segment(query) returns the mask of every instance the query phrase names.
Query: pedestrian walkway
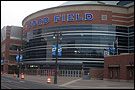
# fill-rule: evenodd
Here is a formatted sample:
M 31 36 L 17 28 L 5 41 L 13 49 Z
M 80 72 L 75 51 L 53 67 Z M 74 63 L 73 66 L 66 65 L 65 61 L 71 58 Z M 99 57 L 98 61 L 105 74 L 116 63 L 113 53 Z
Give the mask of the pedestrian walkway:
M 54 84 L 54 78 L 55 77 L 51 76 L 51 81 L 50 85 L 57 85 L 63 87 L 75 89 L 134 89 L 134 82 L 122 82 L 114 81 L 98 80 L 82 80 L 84 79 L 77 77 L 79 78 L 71 77 L 57 77 L 57 84 Z M 34 82 L 43 83 L 47 84 L 47 78 L 48 78 L 47 76 L 31 75 L 24 75 L 24 80 L 29 80 Z M 3 76 L 12 77 L 14 78 L 12 74 L 7 74 Z M 21 78 L 21 74 L 19 78 L 20 80 Z

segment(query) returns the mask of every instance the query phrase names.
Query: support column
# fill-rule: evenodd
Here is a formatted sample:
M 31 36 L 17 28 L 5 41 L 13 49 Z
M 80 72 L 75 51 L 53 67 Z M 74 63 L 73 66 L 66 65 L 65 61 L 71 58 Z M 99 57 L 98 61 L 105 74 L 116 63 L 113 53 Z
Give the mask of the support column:
M 24 73 L 27 74 L 28 70 L 27 65 L 25 65 L 25 68 Z
M 40 66 L 39 64 L 37 71 L 37 75 L 41 75 L 40 72 Z
M 60 78 L 60 75 L 59 64 L 57 67 L 57 74 Z

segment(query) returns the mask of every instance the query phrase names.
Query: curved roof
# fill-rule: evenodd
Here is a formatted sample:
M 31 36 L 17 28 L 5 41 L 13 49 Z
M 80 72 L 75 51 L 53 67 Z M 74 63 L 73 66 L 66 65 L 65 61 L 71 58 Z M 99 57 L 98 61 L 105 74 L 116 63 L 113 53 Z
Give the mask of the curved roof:
M 38 11 L 33 13 L 29 15 L 23 19 L 22 24 L 23 26 L 24 21 L 29 17 L 37 13 L 47 10 L 55 9 L 64 7 L 68 6 L 66 7 L 71 6 L 85 5 L 97 5 L 95 4 L 99 5 L 102 5 L 109 6 L 107 5 L 111 6 L 109 5 L 113 6 L 124 7 L 126 6 L 120 5 L 116 5 L 121 1 L 68 1 L 56 7 L 49 8 Z M 134 6 L 134 1 L 133 4 Z M 57 10 L 56 9 L 56 11 L 57 11 Z
M 85 4 L 100 4 L 113 5 L 118 5 L 116 4 L 120 1 L 69 1 L 67 2 L 66 2 L 60 5 L 61 6 L 72 5 Z

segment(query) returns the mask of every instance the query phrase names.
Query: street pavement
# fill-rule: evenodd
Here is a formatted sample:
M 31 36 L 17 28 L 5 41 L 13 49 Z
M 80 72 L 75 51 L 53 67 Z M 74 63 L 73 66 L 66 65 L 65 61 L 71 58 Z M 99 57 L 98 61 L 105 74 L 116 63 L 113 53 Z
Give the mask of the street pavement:
M 51 76 L 51 83 L 47 85 L 51 85 L 63 87 L 71 89 L 134 89 L 134 82 L 130 82 L 122 81 L 123 82 L 116 81 L 100 80 L 83 80 L 82 78 L 78 77 L 79 78 L 71 77 L 57 77 L 57 84 L 54 84 L 54 76 Z M 24 75 L 24 80 L 26 80 L 39 83 L 46 84 L 47 84 L 47 78 L 48 78 L 47 76 L 33 75 Z M 13 74 L 7 74 L 3 76 L 9 77 L 13 77 Z M 21 79 L 21 77 L 17 78 L 15 79 Z
M 35 82 L 28 80 L 21 79 L 10 77 L 5 76 L 1 76 L 1 89 L 66 89 L 68 88 L 58 86 L 51 84 L 47 84 Z

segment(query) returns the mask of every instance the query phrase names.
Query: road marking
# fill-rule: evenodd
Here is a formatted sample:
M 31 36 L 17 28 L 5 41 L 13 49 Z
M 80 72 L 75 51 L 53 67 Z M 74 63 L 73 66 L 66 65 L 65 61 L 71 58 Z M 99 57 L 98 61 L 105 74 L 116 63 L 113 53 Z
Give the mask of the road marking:
M 22 82 L 24 83 L 24 81 L 19 81 Z
M 0 85 L 4 87 L 7 89 L 13 89 L 9 87 L 2 84 Z
M 82 79 L 81 77 L 80 79 L 74 80 L 61 85 L 58 86 L 65 86 L 73 83 L 78 81 Z
M 16 89 L 16 88 L 23 89 L 30 89 L 28 88 L 23 87 L 19 86 L 15 86 L 14 84 L 14 86 L 6 83 L 6 86 L 4 83 L 4 86 L 2 82 L 2 86 L 8 89 Z M 12 88 L 10 88 L 11 86 Z M 13 88 L 13 87 L 14 87 L 15 88 Z
M 2 83 L 11 82 L 13 81 L 1 81 Z
M 66 87 L 74 89 L 134 89 L 134 87 L 100 87 L 96 86 L 98 87 L 88 86 L 69 86 L 71 85 L 67 86 Z
M 28 89 L 30 88 L 26 88 L 18 86 L 13 86 L 18 88 L 21 89 Z
M 15 86 L 14 84 L 13 88 L 14 86 L 13 90 L 14 88 L 17 89 L 15 88 L 24 89 L 30 89 L 28 88 L 23 87 L 19 86 Z M 7 84 L 10 86 L 13 86 L 11 85 Z

